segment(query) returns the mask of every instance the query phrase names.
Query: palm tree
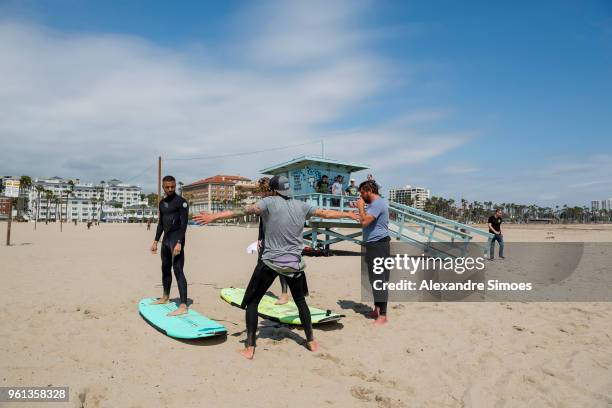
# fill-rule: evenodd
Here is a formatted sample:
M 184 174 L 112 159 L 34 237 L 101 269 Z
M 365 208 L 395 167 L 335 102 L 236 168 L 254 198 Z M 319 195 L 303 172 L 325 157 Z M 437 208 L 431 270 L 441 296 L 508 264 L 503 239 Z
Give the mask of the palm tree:
M 41 195 L 45 190 L 43 186 L 39 184 L 38 183 L 35 187 L 37 194 L 37 201 L 35 219 L 35 230 L 37 221 L 40 216 L 40 209 Z
M 46 190 L 44 191 L 47 204 L 46 206 L 45 223 L 48 223 L 49 219 L 49 216 L 50 202 L 53 200 L 54 196 L 53 192 L 49 190 Z
M 19 195 L 21 196 L 22 189 L 25 193 L 26 192 L 30 189 L 32 185 L 32 181 L 31 177 L 26 175 L 22 175 L 20 178 Z M 26 197 L 22 208 L 26 209 L 28 206 L 28 200 Z
M 56 210 L 55 213 L 55 222 L 57 222 L 58 218 L 58 209 L 61 202 L 60 198 L 58 196 L 54 196 L 53 202 L 54 202 Z M 59 214 L 60 216 L 61 219 L 61 214 Z M 61 192 L 60 193 L 61 195 Z

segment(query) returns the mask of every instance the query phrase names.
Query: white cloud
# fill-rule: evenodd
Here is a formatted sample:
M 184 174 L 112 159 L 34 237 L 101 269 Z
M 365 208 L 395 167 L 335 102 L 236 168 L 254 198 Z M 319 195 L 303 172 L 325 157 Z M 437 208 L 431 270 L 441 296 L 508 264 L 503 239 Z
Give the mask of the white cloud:
M 387 61 L 368 51 L 368 30 L 359 28 L 359 19 L 368 4 L 351 2 L 328 3 L 278 2 L 247 10 L 240 18 L 249 23 L 242 35 L 244 39 L 233 55 L 207 44 L 189 51 L 166 48 L 132 36 L 67 34 L 33 24 L 22 24 L 0 21 L 0 133 L 2 147 L 0 172 L 17 174 L 75 176 L 90 182 L 110 177 L 129 179 L 155 163 L 156 157 L 199 157 L 288 145 L 325 138 L 330 157 L 371 163 L 377 171 L 428 160 L 464 143 L 470 138 L 463 134 L 419 133 L 417 125 L 445 118 L 446 112 L 433 110 L 416 111 L 369 128 L 331 134 L 321 129 L 350 115 L 365 101 L 378 95 L 397 82 Z M 165 162 L 164 172 L 171 172 L 187 182 L 219 172 L 238 173 L 255 177 L 258 169 L 301 154 L 319 152 L 319 145 L 313 145 L 270 154 L 211 161 Z M 132 180 L 152 188 L 155 176 L 152 172 Z

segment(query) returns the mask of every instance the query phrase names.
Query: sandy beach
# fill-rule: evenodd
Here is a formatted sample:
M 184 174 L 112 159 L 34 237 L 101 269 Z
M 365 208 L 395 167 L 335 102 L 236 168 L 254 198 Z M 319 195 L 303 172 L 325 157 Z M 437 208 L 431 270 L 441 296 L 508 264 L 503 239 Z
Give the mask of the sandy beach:
M 35 404 L 41 407 L 211 407 L 232 406 L 279 407 L 606 407 L 612 406 L 612 303 L 395 303 L 390 306 L 390 324 L 376 329 L 361 313 L 366 309 L 360 298 L 359 256 L 308 257 L 309 304 L 347 314 L 339 323 L 315 327 L 315 336 L 322 342 L 320 351 L 313 354 L 300 345 L 303 331 L 261 319 L 258 346 L 254 361 L 243 360 L 236 351 L 244 345 L 244 312 L 220 300 L 219 289 L 230 286 L 245 287 L 257 258 L 244 250 L 257 237 L 257 229 L 237 227 L 188 227 L 185 268 L 194 309 L 226 325 L 228 337 L 197 341 L 178 341 L 156 331 L 141 318 L 136 307 L 141 298 L 161 295 L 160 259 L 148 251 L 154 232 L 139 224 L 102 224 L 87 231 L 85 225 L 64 225 L 62 233 L 58 224 L 40 225 L 14 223 L 11 247 L 0 246 L 2 288 L 6 300 L 1 307 L 0 386 L 70 386 L 70 403 Z M 612 242 L 612 226 L 531 226 L 504 226 L 506 241 L 541 241 L 552 234 L 558 242 Z M 359 250 L 352 244 L 343 244 L 340 249 Z M 0 232 L 4 242 L 6 223 L 1 223 Z M 279 283 L 273 284 L 272 291 L 280 293 Z M 173 282 L 172 297 L 179 295 Z

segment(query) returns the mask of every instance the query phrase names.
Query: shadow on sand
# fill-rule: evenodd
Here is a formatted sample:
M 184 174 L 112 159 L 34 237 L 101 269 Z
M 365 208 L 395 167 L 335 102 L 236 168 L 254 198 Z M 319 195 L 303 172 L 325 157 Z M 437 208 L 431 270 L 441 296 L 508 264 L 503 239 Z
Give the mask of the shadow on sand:
M 359 303 L 351 300 L 338 300 L 338 304 L 342 309 L 347 310 L 349 309 L 354 311 L 354 312 L 362 315 L 367 318 L 371 318 L 370 313 L 374 312 L 371 306 L 363 303 Z

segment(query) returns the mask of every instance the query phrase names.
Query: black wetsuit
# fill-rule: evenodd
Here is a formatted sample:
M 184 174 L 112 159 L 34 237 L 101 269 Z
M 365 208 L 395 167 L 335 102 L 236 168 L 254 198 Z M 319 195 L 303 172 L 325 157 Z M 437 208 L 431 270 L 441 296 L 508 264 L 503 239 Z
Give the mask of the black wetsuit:
M 173 269 L 177 282 L 181 303 L 187 304 L 187 282 L 183 273 L 184 261 L 185 235 L 187 227 L 188 215 L 188 204 L 186 200 L 177 194 L 173 194 L 164 198 L 159 205 L 159 211 L 160 215 L 155 237 L 155 241 L 159 241 L 163 231 L 163 238 L 161 250 L 162 270 L 162 279 L 164 295 L 169 296 L 172 279 L 171 269 Z M 174 248 L 178 242 L 181 244 L 181 252 L 177 255 L 173 257 Z

